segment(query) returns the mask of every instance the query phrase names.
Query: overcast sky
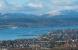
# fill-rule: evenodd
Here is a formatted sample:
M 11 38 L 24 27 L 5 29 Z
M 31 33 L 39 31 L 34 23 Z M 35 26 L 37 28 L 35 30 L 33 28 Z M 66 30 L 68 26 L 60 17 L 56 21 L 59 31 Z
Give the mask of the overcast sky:
M 34 13 L 39 14 L 43 14 L 48 13 L 52 15 L 58 15 L 63 13 L 61 12 L 68 11 L 78 11 L 78 0 L 0 0 L 0 12 L 20 12 L 32 14 L 32 13 L 36 14 Z

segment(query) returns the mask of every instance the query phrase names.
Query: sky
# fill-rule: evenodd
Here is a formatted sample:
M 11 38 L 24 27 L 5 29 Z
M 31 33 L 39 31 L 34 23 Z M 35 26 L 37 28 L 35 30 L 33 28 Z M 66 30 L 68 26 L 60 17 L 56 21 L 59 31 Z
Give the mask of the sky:
M 78 0 L 0 0 L 0 13 L 8 13 L 9 11 L 10 13 L 16 13 L 17 12 L 17 13 L 20 12 L 20 13 L 27 13 L 27 14 L 38 14 L 41 15 L 41 14 L 47 14 L 47 13 L 54 16 L 56 15 L 63 15 L 64 13 L 63 12 L 67 13 L 67 12 L 73 12 L 74 11 L 74 12 L 78 12 Z M 25 29 L 23 30 L 23 29 L 12 29 L 12 30 L 11 29 L 4 29 L 4 30 L 0 30 L 0 39 L 8 39 L 8 36 L 10 39 L 14 37 L 14 38 L 18 38 L 15 36 L 15 34 L 9 36 L 10 33 L 13 32 L 13 33 L 19 33 L 19 32 L 23 33 L 24 32 L 27 31 Z M 31 31 L 32 33 L 34 32 L 33 29 L 29 30 L 29 32 Z M 42 31 L 46 29 L 43 29 Z M 37 30 L 39 30 L 38 28 Z M 16 32 L 15 30 L 17 30 Z M 36 33 L 37 31 L 35 31 Z M 5 34 L 6 32 L 7 34 Z M 42 28 L 41 28 L 42 29 Z M 22 31 L 21 31 L 22 30 Z M 15 32 L 14 31 L 15 31 Z M 32 32 L 33 31 L 33 32 Z M 8 34 L 9 33 L 9 34 Z M 4 35 L 5 34 L 5 35 Z M 7 35 L 7 36 L 6 36 Z
M 44 14 L 48 13 L 52 15 L 57 15 L 64 14 L 61 12 L 68 11 L 78 11 L 78 0 L 0 0 L 0 12 L 4 13 L 7 12 L 19 12 L 31 14 Z

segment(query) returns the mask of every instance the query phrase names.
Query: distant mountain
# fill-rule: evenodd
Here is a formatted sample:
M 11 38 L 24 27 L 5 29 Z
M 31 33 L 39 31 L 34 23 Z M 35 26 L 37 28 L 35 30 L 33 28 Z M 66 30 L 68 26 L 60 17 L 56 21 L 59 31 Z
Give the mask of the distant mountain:
M 43 14 L 43 15 L 24 14 L 24 13 L 6 13 L 6 14 L 2 14 L 0 13 L 0 24 L 1 26 L 4 26 L 4 25 L 14 25 L 14 26 L 22 26 L 22 27 L 59 27 L 59 26 L 75 26 L 76 25 L 76 26 L 78 25 L 78 15 L 77 12 L 72 12 L 72 13 L 71 12 L 68 12 L 68 13 L 64 13 L 64 15 L 57 15 L 57 16 L 53 16 L 48 14 Z M 73 14 L 72 14 L 73 13 Z

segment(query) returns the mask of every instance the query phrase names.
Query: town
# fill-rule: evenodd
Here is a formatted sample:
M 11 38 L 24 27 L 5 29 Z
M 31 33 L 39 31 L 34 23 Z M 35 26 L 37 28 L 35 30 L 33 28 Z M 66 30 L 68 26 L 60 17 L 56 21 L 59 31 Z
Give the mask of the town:
M 77 49 L 78 45 L 78 30 L 76 29 L 71 29 L 69 30 L 56 30 L 51 32 L 47 32 L 49 33 L 36 37 L 38 38 L 28 39 L 22 39 L 10 40 L 6 40 L 0 41 L 0 49 L 13 50 L 24 50 L 22 49 L 27 50 L 41 50 L 39 49 L 44 50 L 51 50 L 49 49 L 53 50 L 54 47 L 55 49 L 54 50 L 57 48 L 75 48 L 75 50 L 77 50 L 78 48 Z

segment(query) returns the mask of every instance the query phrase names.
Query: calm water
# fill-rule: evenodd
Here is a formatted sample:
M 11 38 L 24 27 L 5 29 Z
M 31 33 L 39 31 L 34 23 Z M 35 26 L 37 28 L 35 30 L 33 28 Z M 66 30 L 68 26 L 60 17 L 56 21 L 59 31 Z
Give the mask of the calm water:
M 37 37 L 35 35 L 47 34 L 48 31 L 51 31 L 59 29 L 78 29 L 78 26 L 72 26 L 66 27 L 68 26 L 64 27 L 45 27 L 41 28 L 43 27 L 39 28 L 41 27 L 37 28 L 24 28 L 12 27 L 0 29 L 0 40 L 10 40 L 11 38 L 11 40 L 15 39 L 26 38 L 32 38 Z M 27 35 L 25 36 L 20 36 L 22 35 Z

